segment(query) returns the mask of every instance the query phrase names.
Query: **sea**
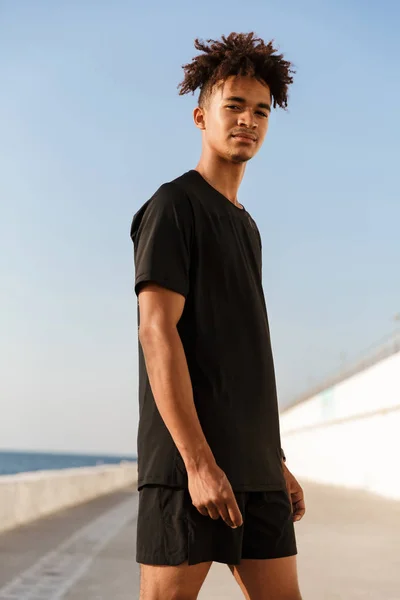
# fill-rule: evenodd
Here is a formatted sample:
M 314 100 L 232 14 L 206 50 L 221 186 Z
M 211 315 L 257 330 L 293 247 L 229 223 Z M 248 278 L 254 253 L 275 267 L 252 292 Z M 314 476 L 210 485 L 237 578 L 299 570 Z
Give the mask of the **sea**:
M 45 452 L 9 451 L 0 451 L 0 475 L 9 475 L 24 472 L 28 472 L 44 470 L 57 470 L 71 468 L 113 464 L 118 464 L 122 462 L 136 462 L 137 458 L 133 456 L 95 455 L 68 454 Z

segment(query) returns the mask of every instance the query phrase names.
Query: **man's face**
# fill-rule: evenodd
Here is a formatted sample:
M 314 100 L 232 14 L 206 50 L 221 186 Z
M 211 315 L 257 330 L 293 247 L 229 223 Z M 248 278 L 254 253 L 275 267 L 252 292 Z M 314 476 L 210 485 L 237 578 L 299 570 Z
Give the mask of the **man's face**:
M 269 87 L 252 77 L 244 76 L 232 77 L 227 78 L 224 84 L 215 86 L 211 96 L 208 100 L 204 109 L 195 109 L 202 114 L 203 143 L 207 145 L 210 150 L 222 158 L 237 163 L 245 162 L 251 159 L 261 147 L 267 132 L 271 105 L 271 95 Z

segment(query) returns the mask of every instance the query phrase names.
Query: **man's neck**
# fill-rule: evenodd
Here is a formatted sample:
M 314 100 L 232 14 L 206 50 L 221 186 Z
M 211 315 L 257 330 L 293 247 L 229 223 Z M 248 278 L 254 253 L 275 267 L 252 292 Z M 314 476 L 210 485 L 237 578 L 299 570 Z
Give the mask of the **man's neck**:
M 237 164 L 226 161 L 217 161 L 208 159 L 202 155 L 195 170 L 199 172 L 207 182 L 235 205 L 240 206 L 237 200 L 238 189 L 245 173 L 245 163 Z

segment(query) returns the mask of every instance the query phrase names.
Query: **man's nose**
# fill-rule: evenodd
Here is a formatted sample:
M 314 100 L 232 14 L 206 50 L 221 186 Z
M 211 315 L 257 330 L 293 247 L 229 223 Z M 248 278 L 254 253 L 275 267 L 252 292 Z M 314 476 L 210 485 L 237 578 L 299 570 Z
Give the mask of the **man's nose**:
M 257 127 L 257 123 L 253 111 L 249 109 L 250 110 L 242 111 L 240 114 L 238 120 L 238 125 L 241 126 L 245 126 L 249 128 L 253 128 Z

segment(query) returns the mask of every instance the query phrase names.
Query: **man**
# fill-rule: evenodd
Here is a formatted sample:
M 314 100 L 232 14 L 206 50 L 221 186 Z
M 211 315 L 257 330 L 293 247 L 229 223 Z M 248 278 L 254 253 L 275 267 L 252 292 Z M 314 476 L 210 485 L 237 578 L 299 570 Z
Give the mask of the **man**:
M 272 106 L 286 107 L 288 86 L 292 83 L 291 66 L 274 48 L 252 34 L 231 34 L 218 41 L 194 42 L 201 54 L 184 66 L 185 78 L 181 85 L 181 94 L 200 89 L 199 103 L 194 112 L 194 122 L 202 136 L 202 153 L 197 168 L 160 187 L 154 195 L 134 216 L 131 232 L 135 250 L 136 284 L 139 306 L 139 385 L 140 417 L 138 438 L 139 504 L 137 539 L 137 560 L 141 565 L 141 600 L 195 600 L 213 561 L 228 564 L 248 600 L 301 600 L 296 567 L 296 544 L 293 521 L 299 520 L 305 512 L 302 488 L 286 467 L 281 447 L 275 377 L 261 272 L 261 240 L 255 222 L 236 197 L 248 161 L 258 152 L 265 138 Z

